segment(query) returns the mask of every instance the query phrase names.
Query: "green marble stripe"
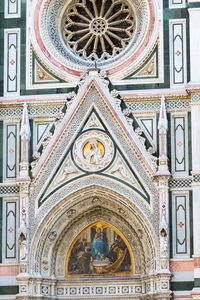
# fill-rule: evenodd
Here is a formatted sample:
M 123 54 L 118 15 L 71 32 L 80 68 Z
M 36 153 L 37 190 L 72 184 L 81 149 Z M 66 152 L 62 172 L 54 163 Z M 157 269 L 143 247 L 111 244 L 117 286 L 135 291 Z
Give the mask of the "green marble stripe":
M 14 295 L 18 293 L 19 293 L 19 286 L 0 286 L 0 295 Z
M 194 278 L 194 287 L 198 287 L 199 289 L 200 285 L 200 278 Z
M 186 5 L 190 8 L 199 8 L 200 7 L 200 3 L 191 3 Z
M 3 208 L 2 205 L 3 202 L 1 197 L 0 200 L 0 263 L 2 263 L 2 215 L 3 213 L 2 208 Z M 1 286 L 0 289 L 1 291 Z
M 193 200 L 192 191 L 189 191 L 189 211 L 190 219 L 189 217 L 190 221 L 190 256 L 192 259 L 193 253 Z
M 192 281 L 184 281 L 180 282 L 171 282 L 170 285 L 170 290 L 175 291 L 181 291 L 192 290 L 194 286 L 194 282 Z
M 3 181 L 3 121 L 0 121 L 0 183 L 4 182 Z
M 189 172 L 193 171 L 192 170 L 192 144 L 191 129 L 191 112 L 188 112 L 188 152 L 189 168 Z
M 169 192 L 169 231 L 170 247 L 170 258 L 173 258 L 173 235 L 172 220 L 172 192 Z

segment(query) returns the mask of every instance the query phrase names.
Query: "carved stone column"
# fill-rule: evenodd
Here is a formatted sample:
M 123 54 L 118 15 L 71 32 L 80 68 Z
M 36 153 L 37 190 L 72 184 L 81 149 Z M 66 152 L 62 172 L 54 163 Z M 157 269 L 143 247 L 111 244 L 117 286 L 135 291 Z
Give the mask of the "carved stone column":
M 168 125 L 165 104 L 165 99 L 163 96 L 161 99 L 161 104 L 159 120 L 158 126 L 159 134 L 159 164 L 157 174 L 156 172 L 158 182 L 160 211 L 160 224 L 159 228 L 160 248 L 160 269 L 159 273 L 160 279 L 160 293 L 162 294 L 157 296 L 158 299 L 162 298 L 163 299 L 169 299 L 170 297 L 169 283 L 171 275 L 169 268 L 169 215 L 168 211 L 169 209 L 169 187 L 168 183 L 171 175 L 168 168 L 167 145 L 167 135 Z M 163 291 L 165 295 L 163 295 Z
M 19 240 L 19 252 L 20 272 L 17 278 L 19 285 L 19 295 L 23 295 L 25 297 L 29 292 L 28 288 L 29 272 L 28 268 L 29 264 L 28 262 L 29 258 L 29 251 L 28 247 L 29 243 L 29 224 L 28 215 L 29 193 L 29 187 L 30 183 L 29 172 L 29 155 L 30 135 L 30 131 L 28 113 L 27 106 L 25 102 L 24 104 L 21 127 L 20 133 L 21 139 L 21 149 L 20 168 L 19 177 L 16 181 L 19 186 L 20 208 L 20 215 Z

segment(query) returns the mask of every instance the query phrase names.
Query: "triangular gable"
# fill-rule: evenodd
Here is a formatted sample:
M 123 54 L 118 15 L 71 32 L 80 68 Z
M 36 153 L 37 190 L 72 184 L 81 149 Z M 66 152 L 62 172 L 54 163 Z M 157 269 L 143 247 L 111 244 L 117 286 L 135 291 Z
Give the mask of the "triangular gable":
M 57 167 L 55 171 L 49 181 L 39 200 L 40 206 L 50 196 L 58 190 L 74 180 L 80 179 L 81 178 L 98 172 L 98 175 L 111 178 L 113 180 L 115 180 L 127 185 L 130 189 L 131 188 L 147 201 L 149 202 L 149 195 L 143 186 L 139 179 L 134 170 L 134 166 L 131 166 L 127 160 L 119 147 L 116 142 L 108 131 L 100 117 L 94 107 L 90 112 L 83 125 L 75 137 L 74 141 L 70 147 L 63 156 L 63 158 Z M 76 146 L 77 141 L 80 136 L 85 136 L 85 141 L 94 140 L 96 137 L 98 142 L 102 144 L 104 140 L 113 144 L 113 154 L 108 161 L 108 164 L 105 164 L 105 168 L 100 162 L 100 164 L 96 164 L 94 169 L 90 164 L 81 165 L 81 160 L 82 159 L 78 160 L 74 157 Z
M 67 182 L 64 178 L 63 182 L 58 182 L 58 176 L 63 177 L 61 170 L 66 164 L 66 168 L 74 170 L 68 178 L 71 181 L 80 176 L 87 176 L 90 172 L 86 166 L 80 168 L 80 162 L 77 169 L 77 163 L 74 164 L 75 158 L 72 159 L 73 165 L 69 164 L 69 154 L 73 147 L 77 138 L 85 131 L 93 131 L 96 125 L 98 130 L 102 131 L 104 136 L 103 140 L 107 135 L 114 145 L 115 151 L 115 156 L 113 156 L 112 161 L 123 165 L 120 172 L 116 170 L 108 169 L 112 165 L 109 159 L 102 159 L 106 164 L 106 168 L 93 169 L 92 173 L 98 173 L 104 176 L 109 176 L 128 185 L 148 200 L 149 196 L 147 191 L 139 178 L 141 167 L 145 171 L 147 178 L 154 176 L 156 170 L 149 154 L 133 129 L 131 123 L 123 113 L 119 104 L 120 100 L 116 97 L 114 91 L 112 96 L 109 91 L 107 82 L 96 74 L 89 76 L 83 80 L 78 93 L 75 98 L 68 103 L 67 111 L 54 133 L 45 147 L 41 156 L 37 160 L 33 173 L 33 181 L 41 182 L 41 189 L 35 192 L 37 199 L 43 202 L 46 196 L 56 190 L 63 187 Z M 129 155 L 123 147 L 125 144 L 133 150 L 128 151 L 134 157 L 126 159 Z M 125 179 L 126 172 L 132 179 L 132 183 Z M 53 178 L 57 183 L 54 189 L 52 187 Z M 48 173 L 48 177 L 44 181 L 43 175 Z M 98 137 L 93 137 L 94 141 Z M 123 142 L 118 141 L 123 139 Z M 84 136 L 85 139 L 89 138 Z

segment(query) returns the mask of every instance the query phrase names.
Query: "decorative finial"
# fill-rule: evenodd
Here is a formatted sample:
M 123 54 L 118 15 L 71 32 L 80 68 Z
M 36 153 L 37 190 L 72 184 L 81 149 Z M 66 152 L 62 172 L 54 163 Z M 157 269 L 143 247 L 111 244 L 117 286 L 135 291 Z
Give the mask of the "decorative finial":
M 30 139 L 31 133 L 30 129 L 28 113 L 27 103 L 25 102 L 23 106 L 23 113 L 21 127 L 20 133 L 21 139 L 31 140 Z
M 165 102 L 165 98 L 163 95 L 161 98 L 160 116 L 159 117 L 158 127 L 159 131 L 162 130 L 167 131 L 168 129 L 168 124 L 166 111 Z

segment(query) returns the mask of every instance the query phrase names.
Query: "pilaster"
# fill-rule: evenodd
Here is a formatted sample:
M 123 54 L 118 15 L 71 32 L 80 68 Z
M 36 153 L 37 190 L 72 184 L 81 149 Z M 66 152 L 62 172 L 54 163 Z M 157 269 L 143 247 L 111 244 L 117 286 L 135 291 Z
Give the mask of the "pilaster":
M 197 297 L 200 297 L 200 233 L 200 224 L 199 220 L 200 204 L 200 161 L 199 157 L 200 151 L 200 133 L 199 135 L 200 129 L 200 94 L 192 94 L 191 99 L 191 110 L 192 144 L 192 173 L 193 179 L 192 183 L 193 201 L 193 245 L 194 253 L 193 251 L 194 263 L 194 281 L 193 298 L 197 299 Z
M 200 46 L 199 32 L 200 24 L 200 7 L 196 7 L 194 8 L 190 8 L 188 9 L 189 13 L 189 21 L 190 41 L 190 70 L 191 84 L 200 84 L 200 50 L 199 52 Z M 198 2 L 200 1 L 196 1 L 193 0 L 188 2 Z

